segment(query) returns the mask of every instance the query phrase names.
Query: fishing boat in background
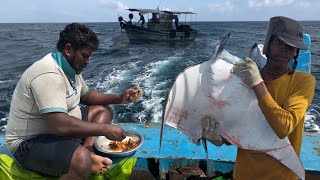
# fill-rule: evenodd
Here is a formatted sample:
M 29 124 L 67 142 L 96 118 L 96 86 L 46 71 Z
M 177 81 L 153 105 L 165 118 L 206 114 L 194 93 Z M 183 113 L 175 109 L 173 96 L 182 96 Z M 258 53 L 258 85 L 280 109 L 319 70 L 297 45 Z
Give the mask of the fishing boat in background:
M 183 41 L 192 41 L 196 38 L 198 31 L 191 27 L 192 20 L 187 22 L 187 16 L 197 15 L 196 13 L 185 11 L 173 11 L 150 9 L 125 9 L 130 11 L 128 22 L 121 16 L 117 17 L 120 24 L 120 28 L 125 30 L 128 38 L 131 41 L 143 42 L 144 41 L 162 41 L 166 42 Z M 137 17 L 143 16 L 146 20 L 145 24 L 137 22 L 132 22 L 134 15 L 133 13 L 137 14 Z M 185 21 L 182 24 L 178 18 L 184 18 Z

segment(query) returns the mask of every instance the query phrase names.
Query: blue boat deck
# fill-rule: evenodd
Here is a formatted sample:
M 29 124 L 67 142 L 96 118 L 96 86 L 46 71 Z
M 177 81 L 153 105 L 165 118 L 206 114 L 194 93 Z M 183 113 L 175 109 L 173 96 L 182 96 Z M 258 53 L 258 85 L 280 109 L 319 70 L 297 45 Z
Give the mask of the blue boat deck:
M 134 169 L 139 170 L 147 170 L 150 166 L 150 160 L 154 160 L 154 162 L 159 168 L 159 175 L 164 179 L 167 172 L 174 172 L 177 168 L 186 167 L 199 167 L 201 163 L 205 163 L 207 168 L 206 168 L 209 175 L 213 175 L 215 171 L 228 172 L 232 171 L 236 155 L 236 147 L 224 145 L 220 147 L 215 146 L 210 143 L 208 143 L 209 160 L 207 165 L 205 152 L 202 145 L 198 146 L 193 143 L 185 134 L 178 130 L 167 126 L 165 126 L 161 150 L 159 152 L 160 144 L 160 124 L 134 124 L 129 123 L 125 124 L 119 124 L 126 130 L 131 130 L 140 133 L 144 138 L 144 143 L 136 152 L 133 157 L 139 158 Z M 313 174 L 320 174 L 320 133 L 305 133 L 303 137 L 303 143 L 300 157 L 306 171 Z M 4 133 L 0 133 L 0 154 L 10 154 L 7 149 L 4 140 Z

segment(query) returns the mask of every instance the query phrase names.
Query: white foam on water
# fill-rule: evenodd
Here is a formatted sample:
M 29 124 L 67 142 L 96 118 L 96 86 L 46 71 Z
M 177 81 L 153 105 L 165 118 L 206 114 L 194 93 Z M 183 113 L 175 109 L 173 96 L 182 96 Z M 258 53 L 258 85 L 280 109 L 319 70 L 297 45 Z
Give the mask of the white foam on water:
M 6 125 L 0 127 L 0 132 L 4 132 L 6 128 Z
M 320 118 L 320 113 L 314 109 L 313 110 L 312 108 L 307 111 L 306 116 L 304 127 L 305 127 L 305 131 L 310 132 L 320 132 L 320 128 L 319 127 L 316 123 L 317 119 L 319 120 Z
M 0 132 L 1 132 L 5 131 L 6 127 L 6 125 L 2 126 L 0 126 Z M 2 122 L 7 122 L 8 118 L 1 118 L 0 120 L 0 124 Z
M 145 71 L 138 77 L 136 81 L 140 83 L 143 88 L 143 94 L 144 92 L 143 98 L 141 101 L 143 108 L 144 109 L 140 112 L 135 114 L 135 115 L 140 121 L 141 122 L 147 121 L 156 122 L 160 122 L 162 117 L 163 109 L 162 103 L 165 99 L 166 98 L 162 95 L 165 93 L 167 84 L 169 82 L 166 80 L 162 81 L 158 78 L 162 74 L 161 70 L 165 69 L 169 64 L 174 63 L 174 61 L 168 60 L 162 60 L 164 61 L 159 61 L 151 63 L 145 67 Z M 151 114 L 151 119 L 145 119 L 147 118 L 147 114 Z
M 172 65 L 172 63 L 176 63 L 178 59 L 176 55 L 175 56 L 166 58 L 168 59 L 149 63 L 143 67 L 137 65 L 142 61 L 138 61 L 127 63 L 120 67 L 114 67 L 110 73 L 106 74 L 103 72 L 96 76 L 96 78 L 91 80 L 87 80 L 86 83 L 90 86 L 94 86 L 96 89 L 105 93 L 121 93 L 124 89 L 119 90 L 123 86 L 129 86 L 125 84 L 135 84 L 139 85 L 143 92 L 143 95 L 141 99 L 138 103 L 141 103 L 143 108 L 141 111 L 135 113 L 132 115 L 141 122 L 149 121 L 154 122 L 160 122 L 162 117 L 163 109 L 162 103 L 165 99 L 167 97 L 162 95 L 166 93 L 169 80 L 161 80 L 162 75 L 168 65 Z M 133 103 L 128 105 L 128 109 L 137 104 Z
M 141 121 L 139 122 L 143 122 L 147 121 L 152 122 L 158 123 L 156 122 L 161 122 L 163 111 L 163 102 L 164 102 L 168 92 L 169 84 L 167 84 L 171 82 L 171 79 L 163 79 L 163 74 L 168 72 L 167 68 L 177 63 L 177 61 L 181 61 L 181 56 L 179 52 L 177 52 L 172 56 L 168 57 L 164 60 L 160 60 L 149 64 L 144 67 L 143 73 L 138 76 L 136 80 L 140 84 L 143 89 L 144 94 L 141 103 L 143 107 L 142 111 L 135 114 L 135 117 Z
M 9 119 L 7 118 L 2 118 L 1 117 L 0 122 L 7 121 Z
M 137 62 L 132 62 L 125 64 L 120 67 L 114 67 L 111 72 L 108 72 L 108 73 L 104 71 L 99 74 L 95 79 L 87 80 L 86 81 L 87 84 L 93 86 L 98 90 L 105 93 L 121 93 L 123 89 L 120 88 L 126 83 L 130 85 L 133 80 L 135 72 L 140 70 L 138 69 L 141 69 L 136 65 L 141 61 L 135 61 Z

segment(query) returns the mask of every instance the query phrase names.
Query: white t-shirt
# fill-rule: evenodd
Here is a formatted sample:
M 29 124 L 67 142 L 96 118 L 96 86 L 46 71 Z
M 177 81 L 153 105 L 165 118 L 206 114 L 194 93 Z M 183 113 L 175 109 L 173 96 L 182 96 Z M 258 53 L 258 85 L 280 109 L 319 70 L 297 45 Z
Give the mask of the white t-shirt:
M 39 134 L 47 134 L 48 130 L 42 116 L 43 114 L 53 112 L 62 112 L 80 119 L 82 119 L 82 117 L 79 105 L 81 96 L 85 95 L 89 92 L 89 88 L 85 83 L 81 75 L 77 75 L 67 61 L 59 51 L 55 51 L 55 52 L 48 54 L 40 60 L 31 65 L 22 75 L 14 91 L 11 103 L 9 118 L 6 130 L 6 142 L 9 150 L 13 153 L 22 141 L 34 137 Z

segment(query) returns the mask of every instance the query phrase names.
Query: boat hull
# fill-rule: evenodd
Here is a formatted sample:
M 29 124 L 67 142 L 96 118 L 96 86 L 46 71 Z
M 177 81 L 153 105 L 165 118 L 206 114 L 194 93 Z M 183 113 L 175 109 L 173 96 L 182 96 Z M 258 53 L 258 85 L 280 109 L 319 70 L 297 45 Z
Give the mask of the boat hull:
M 151 179 L 155 179 L 152 174 L 148 176 L 150 168 L 158 170 L 159 179 L 164 179 L 173 172 L 178 172 L 175 170 L 183 167 L 198 167 L 202 164 L 206 164 L 207 174 L 209 176 L 214 176 L 216 171 L 227 173 L 233 171 L 237 150 L 235 146 L 229 146 L 223 145 L 218 147 L 208 142 L 208 153 L 209 151 L 208 161 L 206 161 L 206 155 L 202 146 L 198 146 L 191 142 L 187 135 L 186 135 L 179 130 L 168 126 L 165 127 L 162 145 L 160 150 L 160 131 L 161 125 L 154 123 L 147 124 L 137 123 L 121 123 L 120 126 L 127 131 L 136 131 L 144 137 L 144 143 L 135 153 L 132 157 L 138 158 L 135 166 L 133 170 L 133 177 L 135 174 L 137 178 L 132 179 L 142 179 L 146 180 Z M 320 145 L 320 133 L 304 133 L 303 137 L 301 153 L 300 157 L 305 167 L 307 180 L 319 179 L 320 175 L 320 157 L 319 153 Z M 13 157 L 11 153 L 8 150 L 5 143 L 5 134 L 0 131 L 0 154 L 6 154 Z M 120 158 L 110 158 L 116 163 Z M 144 172 L 143 176 L 140 175 Z
M 122 29 L 124 29 L 126 33 L 129 40 L 132 41 L 155 41 L 170 42 L 189 41 L 194 41 L 197 35 L 197 30 L 195 30 L 191 29 L 191 30 L 186 32 L 170 31 L 159 31 L 141 27 L 139 26 L 131 25 L 127 25 Z

